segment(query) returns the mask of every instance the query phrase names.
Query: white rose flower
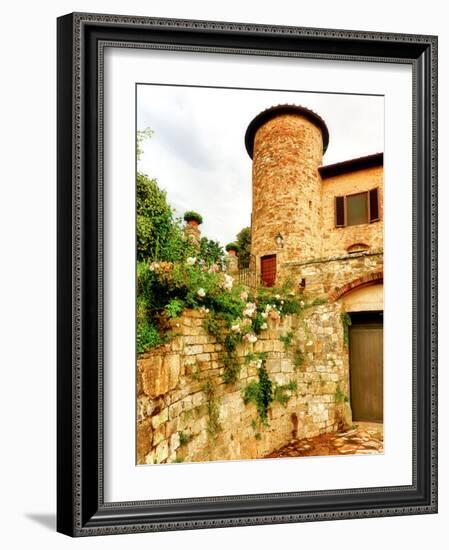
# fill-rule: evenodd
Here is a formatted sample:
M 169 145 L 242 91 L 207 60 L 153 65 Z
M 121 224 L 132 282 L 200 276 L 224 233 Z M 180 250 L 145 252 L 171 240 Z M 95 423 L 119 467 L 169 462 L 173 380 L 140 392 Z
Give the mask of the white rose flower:
M 242 314 L 248 317 L 253 317 L 256 311 L 256 304 L 249 302 L 248 302 Z
M 265 322 L 261 325 L 261 329 L 263 330 L 266 330 L 268 326 L 266 322 Z
M 196 262 L 196 257 L 188 257 L 186 260 L 186 264 L 190 266 L 194 265 Z
M 202 298 L 205 297 L 206 293 L 204 289 L 205 288 L 199 288 L 197 292 L 197 295 Z
M 228 290 L 232 289 L 234 279 L 233 277 L 226 274 L 224 276 L 223 288 L 228 289 Z
M 231 326 L 231 330 L 235 332 L 240 332 L 241 330 L 240 325 L 238 324 L 236 324 Z

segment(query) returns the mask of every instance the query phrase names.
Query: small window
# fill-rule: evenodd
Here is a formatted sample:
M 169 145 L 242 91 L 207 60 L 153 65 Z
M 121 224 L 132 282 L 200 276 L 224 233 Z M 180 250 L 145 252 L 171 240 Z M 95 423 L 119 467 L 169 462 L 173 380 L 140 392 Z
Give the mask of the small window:
M 343 196 L 339 196 L 335 197 L 335 227 L 341 227 L 370 223 L 380 219 L 379 210 L 378 187 L 369 191 Z

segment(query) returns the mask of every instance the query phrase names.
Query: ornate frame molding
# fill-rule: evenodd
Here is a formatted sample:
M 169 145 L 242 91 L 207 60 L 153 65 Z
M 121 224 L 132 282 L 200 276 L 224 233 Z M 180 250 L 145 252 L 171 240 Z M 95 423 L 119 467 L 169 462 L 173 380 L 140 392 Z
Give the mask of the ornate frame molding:
M 437 512 L 437 38 L 433 36 L 292 27 L 80 13 L 60 17 L 58 23 L 58 531 L 75 536 L 295 522 Z M 411 64 L 413 68 L 413 186 L 414 192 L 413 215 L 413 344 L 414 442 L 413 485 L 405 487 L 376 487 L 367 489 L 250 495 L 157 501 L 105 503 L 103 498 L 102 459 L 102 383 L 103 342 L 102 203 L 103 56 L 104 46 L 259 55 L 284 56 Z M 96 120 L 91 123 L 84 113 L 96 112 Z M 95 303 L 94 316 L 86 305 Z M 93 414 L 97 422 L 85 422 Z

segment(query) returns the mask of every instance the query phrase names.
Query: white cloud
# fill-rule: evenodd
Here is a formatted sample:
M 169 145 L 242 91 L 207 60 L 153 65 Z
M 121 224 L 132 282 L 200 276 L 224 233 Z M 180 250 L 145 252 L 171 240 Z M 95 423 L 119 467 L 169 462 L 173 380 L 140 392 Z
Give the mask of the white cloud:
M 292 103 L 311 108 L 325 120 L 330 132 L 329 146 L 322 163 L 329 164 L 381 151 L 384 147 L 384 97 L 296 92 L 282 92 L 147 85 L 138 85 L 137 126 L 140 130 L 149 127 L 154 131 L 153 137 L 144 143 L 139 169 L 158 180 L 160 187 L 166 190 L 169 202 L 180 215 L 190 209 L 199 211 L 204 219 L 203 234 L 224 244 L 232 240 L 241 228 L 250 224 L 251 208 L 251 161 L 244 147 L 244 137 L 247 126 L 257 114 L 268 107 L 282 103 Z

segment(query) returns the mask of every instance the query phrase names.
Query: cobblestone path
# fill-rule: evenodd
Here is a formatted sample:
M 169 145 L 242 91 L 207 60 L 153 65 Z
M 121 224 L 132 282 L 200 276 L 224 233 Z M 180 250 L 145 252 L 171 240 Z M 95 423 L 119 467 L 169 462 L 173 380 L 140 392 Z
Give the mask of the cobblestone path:
M 340 432 L 329 434 L 325 434 L 311 438 L 306 438 L 299 440 L 291 440 L 288 444 L 264 457 L 264 458 L 270 458 L 310 456 L 344 455 L 383 454 L 383 424 L 362 422 L 357 422 L 351 429 L 345 432 Z

